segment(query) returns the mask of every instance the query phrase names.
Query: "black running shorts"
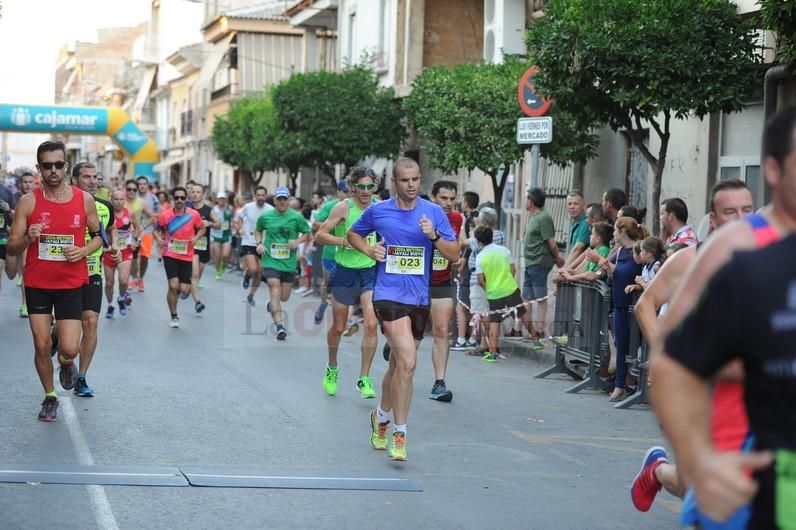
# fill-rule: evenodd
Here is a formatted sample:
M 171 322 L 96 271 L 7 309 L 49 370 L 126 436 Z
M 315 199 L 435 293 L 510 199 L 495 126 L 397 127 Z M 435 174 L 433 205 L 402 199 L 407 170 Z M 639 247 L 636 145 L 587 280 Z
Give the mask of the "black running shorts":
M 96 313 L 100 313 L 102 304 L 103 284 L 101 275 L 93 275 L 89 277 L 89 283 L 82 286 L 81 292 L 82 302 L 82 311 L 92 311 Z
M 180 284 L 191 284 L 193 261 L 188 261 L 176 259 L 169 256 L 163 256 L 163 262 L 166 274 L 166 275 L 169 280 L 173 278 L 178 278 Z
M 82 288 L 68 289 L 42 289 L 25 286 L 26 301 L 29 314 L 43 314 L 50 315 L 55 309 L 55 316 L 57 320 L 82 320 Z
M 385 300 L 374 300 L 373 305 L 375 312 L 383 330 L 383 321 L 392 322 L 407 316 L 410 320 L 413 337 L 418 341 L 422 340 L 424 336 L 426 327 L 430 316 L 430 306 L 416 306 Z

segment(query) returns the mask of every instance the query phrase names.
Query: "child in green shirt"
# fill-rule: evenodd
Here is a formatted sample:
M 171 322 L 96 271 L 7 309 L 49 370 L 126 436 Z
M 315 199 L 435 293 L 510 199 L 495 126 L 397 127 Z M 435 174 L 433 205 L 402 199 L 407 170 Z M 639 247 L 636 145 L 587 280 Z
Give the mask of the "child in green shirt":
M 576 281 L 580 280 L 591 281 L 599 279 L 602 274 L 597 262 L 602 258 L 606 258 L 609 254 L 610 250 L 609 244 L 613 235 L 613 228 L 609 223 L 601 222 L 593 225 L 590 240 L 590 251 L 585 252 L 580 260 L 576 261 L 574 268 L 563 271 L 562 276 L 567 281 Z

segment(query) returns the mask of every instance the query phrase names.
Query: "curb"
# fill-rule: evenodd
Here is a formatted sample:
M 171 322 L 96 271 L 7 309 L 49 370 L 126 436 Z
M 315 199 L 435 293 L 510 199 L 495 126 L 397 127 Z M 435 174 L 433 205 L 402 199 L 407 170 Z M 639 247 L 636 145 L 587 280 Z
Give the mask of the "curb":
M 513 339 L 501 338 L 499 342 L 499 348 L 501 353 L 507 356 L 515 356 L 534 361 L 544 365 L 551 365 L 555 363 L 555 348 L 548 345 L 542 350 L 534 350 L 530 347 L 529 343 L 521 340 Z

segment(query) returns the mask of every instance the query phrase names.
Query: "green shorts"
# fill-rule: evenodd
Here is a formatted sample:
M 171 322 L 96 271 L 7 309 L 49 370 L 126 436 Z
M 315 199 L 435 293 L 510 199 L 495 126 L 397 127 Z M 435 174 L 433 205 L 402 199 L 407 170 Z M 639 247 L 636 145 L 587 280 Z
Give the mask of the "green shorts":
M 231 237 L 227 235 L 226 235 L 219 238 L 213 237 L 212 240 L 213 243 L 228 243 L 231 241 Z

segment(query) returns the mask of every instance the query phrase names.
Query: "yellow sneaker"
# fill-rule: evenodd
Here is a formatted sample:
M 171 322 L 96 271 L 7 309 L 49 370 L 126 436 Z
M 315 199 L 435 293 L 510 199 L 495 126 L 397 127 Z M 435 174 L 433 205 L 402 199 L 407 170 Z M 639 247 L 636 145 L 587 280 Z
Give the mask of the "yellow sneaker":
M 392 443 L 388 451 L 388 455 L 391 460 L 398 461 L 407 461 L 406 448 L 405 433 L 399 431 L 393 432 Z
M 379 423 L 376 409 L 372 409 L 370 416 L 370 420 L 372 431 L 370 442 L 374 449 L 381 450 L 386 450 L 388 443 L 386 432 L 391 422 L 388 421 L 384 423 Z

